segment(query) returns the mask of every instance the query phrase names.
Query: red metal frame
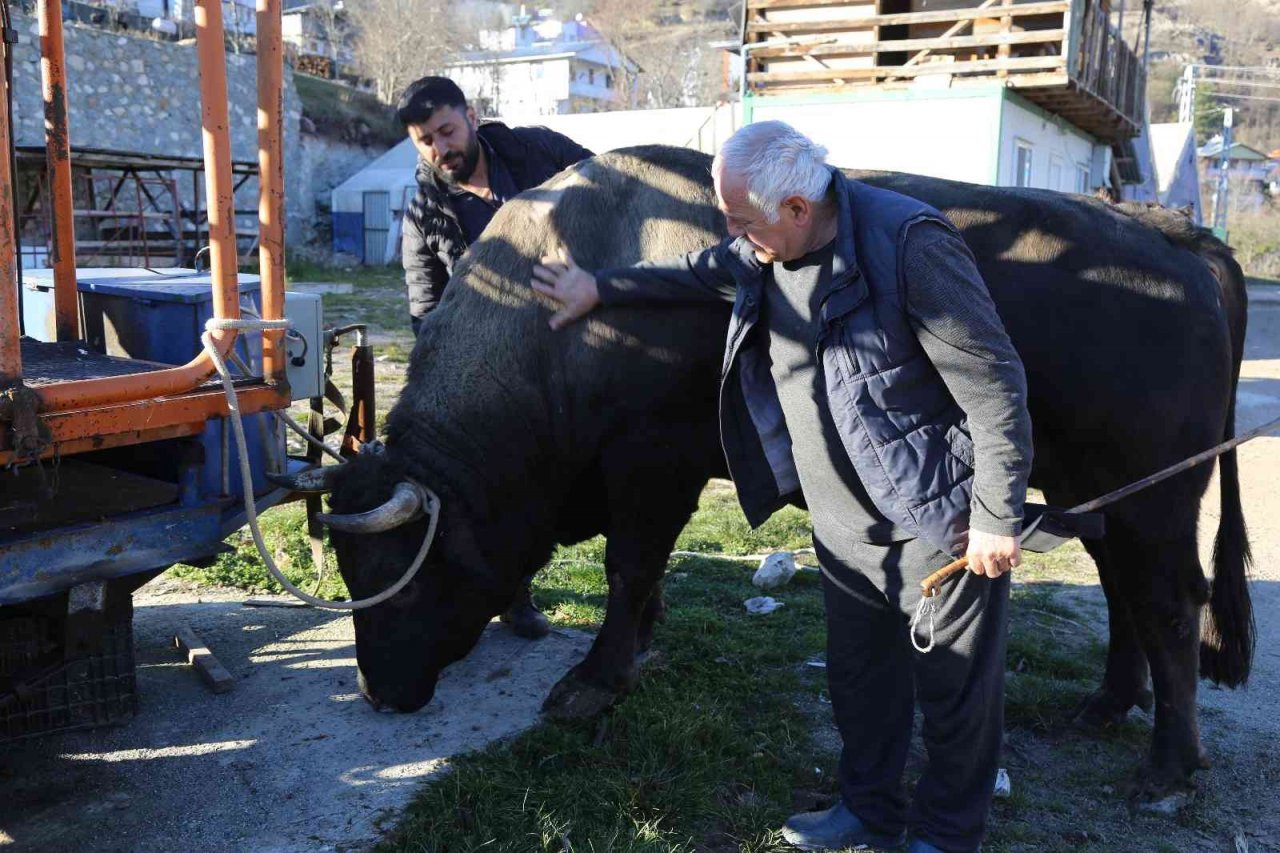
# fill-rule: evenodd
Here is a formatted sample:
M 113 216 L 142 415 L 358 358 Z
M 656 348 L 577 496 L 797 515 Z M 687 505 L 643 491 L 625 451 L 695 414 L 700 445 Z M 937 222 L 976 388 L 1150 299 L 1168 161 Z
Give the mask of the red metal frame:
M 11 189 L 13 180 L 7 156 L 0 160 L 0 341 L 0 420 L 14 420 L 20 396 L 35 394 L 38 415 L 53 438 L 45 453 L 65 453 L 198 431 L 205 419 L 226 415 L 226 403 L 220 391 L 196 390 L 214 372 L 210 357 L 204 352 L 182 367 L 116 377 L 69 381 L 27 389 L 21 386 L 22 370 L 16 290 L 16 231 Z M 204 151 L 214 317 L 239 317 L 234 211 L 222 11 L 220 0 L 198 0 L 195 5 Z M 259 80 L 261 196 L 259 212 L 262 246 L 264 319 L 279 319 L 283 312 L 282 56 L 280 45 L 280 0 L 259 0 Z M 78 301 L 71 230 L 73 216 L 60 7 L 49 0 L 41 0 L 41 41 L 46 109 L 46 139 L 53 196 L 55 303 L 59 339 L 78 336 Z M 266 384 L 246 387 L 241 394 L 245 411 L 282 408 L 290 403 L 279 350 L 281 334 L 267 335 Z M 7 151 L 12 119 L 0 98 L 0 152 Z M 235 331 L 213 332 L 214 344 L 224 356 L 235 342 Z M 14 455 L 7 436 L 0 440 L 0 462 L 12 461 Z
M 54 300 L 57 341 L 71 341 L 79 338 L 78 296 L 75 271 L 75 250 L 68 114 L 66 92 L 61 3 L 57 0 L 39 0 L 38 7 L 42 88 L 44 105 L 46 146 L 51 192 L 52 241 L 50 257 L 55 285 Z

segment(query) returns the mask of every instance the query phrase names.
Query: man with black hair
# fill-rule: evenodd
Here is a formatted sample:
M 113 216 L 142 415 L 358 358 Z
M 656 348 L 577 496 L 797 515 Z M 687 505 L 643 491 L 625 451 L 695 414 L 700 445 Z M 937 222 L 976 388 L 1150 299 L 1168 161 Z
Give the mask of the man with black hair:
M 543 127 L 510 128 L 497 121 L 480 123 L 460 88 L 450 78 L 429 76 L 409 84 L 397 103 L 397 116 L 418 152 L 417 194 L 404 213 L 402 247 L 411 321 L 416 336 L 423 318 L 437 306 L 455 264 L 467 247 L 478 238 L 499 207 L 520 192 L 536 186 L 567 167 L 591 156 L 592 152 L 560 134 Z
M 592 152 L 562 135 L 542 127 L 510 128 L 496 120 L 481 124 L 460 88 L 450 78 L 430 76 L 415 81 L 404 90 L 397 104 L 397 115 L 419 155 L 416 176 L 419 188 L 403 217 L 402 250 L 412 327 L 416 337 L 425 316 L 438 305 L 456 263 L 471 243 L 477 240 L 499 207 L 520 192 L 535 187 L 569 166 L 592 156 Z M 519 636 L 533 639 L 547 635 L 550 623 L 532 602 L 528 578 L 501 619 Z

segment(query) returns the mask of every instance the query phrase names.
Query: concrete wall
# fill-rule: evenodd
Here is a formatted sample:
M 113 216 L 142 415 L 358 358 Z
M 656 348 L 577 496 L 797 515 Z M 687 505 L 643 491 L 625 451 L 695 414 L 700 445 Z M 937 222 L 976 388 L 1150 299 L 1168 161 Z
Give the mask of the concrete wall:
M 808 98 L 764 97 L 749 100 L 750 121 L 782 120 L 828 148 L 830 164 L 846 168 L 898 171 L 985 184 L 995 182 L 1002 90 L 968 87 L 956 90 L 929 90 L 869 91 L 841 97 L 817 96 Z
M 1065 121 L 1044 111 L 1015 95 L 1007 95 L 1004 102 L 999 147 L 999 170 L 997 186 L 1017 186 L 1018 147 L 1027 145 L 1031 152 L 1031 186 L 1070 192 L 1087 192 L 1106 183 L 1108 176 L 1091 173 L 1096 143 L 1094 139 Z M 1090 171 L 1087 187 L 1083 182 L 1083 171 Z
M 1094 139 L 1060 118 L 1046 113 L 1003 87 L 930 88 L 926 86 L 892 91 L 872 90 L 844 96 L 762 97 L 748 100 L 747 112 L 752 122 L 777 119 L 788 123 L 828 148 L 829 162 L 840 167 L 907 172 L 988 185 L 1017 186 L 1018 146 L 1026 146 L 1031 153 L 1030 186 L 1076 193 L 1081 187 L 1078 167 L 1090 168 L 1096 148 Z M 1102 184 L 1106 175 L 1091 174 L 1089 187 Z
M 316 239 L 321 219 L 320 211 L 330 210 L 333 189 L 386 152 L 386 148 L 348 143 L 309 133 L 301 133 L 297 181 L 303 189 L 297 201 L 297 232 L 289 242 L 310 242 Z
M 201 110 L 195 45 L 158 41 L 69 24 L 64 27 L 70 139 L 73 151 L 80 148 L 169 157 L 202 157 Z M 38 26 L 35 18 L 13 15 L 21 38 L 14 51 L 14 121 L 16 145 L 23 147 L 44 147 L 44 119 L 40 82 Z M 230 129 L 233 160 L 257 164 L 257 125 L 256 56 L 227 54 Z M 286 66 L 284 82 L 285 171 L 288 238 L 302 228 L 299 128 L 301 107 Z M 256 207 L 256 181 L 249 181 L 237 201 L 238 207 Z M 184 193 L 190 180 L 181 180 Z

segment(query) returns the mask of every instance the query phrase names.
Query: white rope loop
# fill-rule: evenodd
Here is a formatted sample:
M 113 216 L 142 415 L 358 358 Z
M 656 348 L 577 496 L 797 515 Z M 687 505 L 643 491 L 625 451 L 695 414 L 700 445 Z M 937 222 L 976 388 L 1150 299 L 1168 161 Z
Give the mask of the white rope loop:
M 934 601 L 934 597 L 922 597 L 917 608 L 916 614 L 911 623 L 909 632 L 913 648 L 922 653 L 929 653 L 935 646 L 935 614 L 937 607 Z M 922 617 L 928 615 L 928 643 L 922 647 L 917 639 L 917 629 Z
M 317 608 L 340 611 L 350 611 L 372 607 L 394 596 L 411 581 L 425 560 L 435 535 L 440 512 L 439 497 L 428 488 L 411 480 L 407 480 L 421 495 L 423 512 L 429 517 L 427 533 L 413 561 L 399 580 L 382 592 L 369 598 L 340 602 L 325 600 L 302 591 L 284 576 L 266 547 L 258 522 L 246 441 L 238 399 L 232 376 L 214 342 L 212 332 L 220 330 L 265 331 L 288 329 L 291 324 L 286 320 L 213 319 L 206 321 L 206 329 L 201 339 L 220 377 L 227 398 L 228 410 L 238 451 L 247 522 L 253 539 L 268 570 L 278 583 L 297 598 Z

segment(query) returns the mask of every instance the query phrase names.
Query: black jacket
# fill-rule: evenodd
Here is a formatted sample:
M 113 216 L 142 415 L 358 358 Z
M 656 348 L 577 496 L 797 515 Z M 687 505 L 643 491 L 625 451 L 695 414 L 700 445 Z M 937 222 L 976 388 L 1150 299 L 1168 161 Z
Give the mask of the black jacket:
M 402 230 L 402 250 L 411 319 L 415 335 L 423 317 L 436 307 L 448 282 L 454 265 L 467 248 L 467 241 L 443 181 L 420 158 L 416 174 L 419 189 L 405 211 Z M 592 152 L 560 134 L 543 127 L 509 128 L 500 122 L 489 122 L 479 126 L 478 135 L 509 170 L 519 192 L 535 187 L 567 167 L 592 156 Z

